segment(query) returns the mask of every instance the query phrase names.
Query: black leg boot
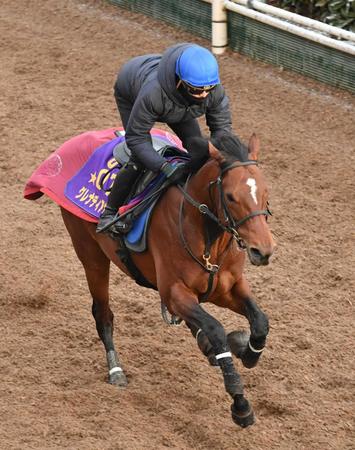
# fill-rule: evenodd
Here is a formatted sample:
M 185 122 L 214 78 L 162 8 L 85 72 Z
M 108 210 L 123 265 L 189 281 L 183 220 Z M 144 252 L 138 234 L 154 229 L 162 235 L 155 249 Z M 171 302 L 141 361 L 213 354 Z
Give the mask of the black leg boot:
M 129 162 L 121 168 L 115 180 L 108 198 L 107 206 L 101 216 L 96 229 L 97 234 L 110 229 L 110 226 L 115 218 L 119 208 L 124 204 L 129 194 L 131 189 L 139 174 L 139 168 L 131 162 Z M 123 233 L 128 232 L 130 228 L 124 219 L 115 223 L 115 228 L 119 229 Z

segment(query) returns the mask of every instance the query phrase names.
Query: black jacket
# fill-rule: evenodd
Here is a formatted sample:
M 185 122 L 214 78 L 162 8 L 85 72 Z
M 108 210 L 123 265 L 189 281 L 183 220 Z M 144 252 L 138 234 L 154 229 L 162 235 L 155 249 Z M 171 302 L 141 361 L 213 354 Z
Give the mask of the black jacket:
M 178 123 L 205 115 L 207 124 L 213 138 L 220 132 L 231 131 L 231 115 L 229 109 L 229 102 L 222 85 L 218 85 L 206 98 L 201 104 L 190 104 L 186 98 L 176 89 L 176 80 L 175 69 L 176 61 L 181 54 L 190 44 L 179 44 L 167 49 L 163 55 L 154 54 L 135 57 L 124 65 L 118 76 L 115 87 L 115 95 L 122 98 L 133 106 L 126 127 L 126 142 L 133 155 L 148 168 L 154 171 L 158 171 L 164 161 L 160 155 L 153 149 L 150 136 L 150 131 L 156 122 L 171 124 Z

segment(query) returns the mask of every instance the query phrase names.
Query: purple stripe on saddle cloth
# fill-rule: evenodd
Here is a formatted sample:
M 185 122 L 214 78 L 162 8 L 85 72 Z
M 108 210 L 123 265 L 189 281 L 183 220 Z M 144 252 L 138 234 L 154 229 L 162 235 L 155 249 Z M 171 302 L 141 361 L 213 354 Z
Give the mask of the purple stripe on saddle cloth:
M 64 191 L 65 195 L 69 200 L 89 214 L 99 219 L 106 206 L 109 191 L 119 170 L 120 166 L 113 156 L 113 148 L 124 140 L 124 136 L 120 136 L 104 144 L 95 150 L 87 161 L 74 176 L 68 182 Z
M 67 199 L 87 213 L 95 218 L 99 218 L 106 207 L 108 195 L 121 166 L 113 156 L 113 150 L 116 145 L 124 141 L 124 136 L 120 136 L 102 145 L 96 149 L 85 163 L 73 177 L 67 182 L 64 193 Z M 142 193 L 135 198 L 124 208 L 126 210 L 139 203 L 151 190 L 158 180 L 156 179 L 146 187 Z M 164 140 L 169 145 L 175 145 L 181 148 L 177 139 L 173 136 L 160 130 L 154 130 L 153 134 Z

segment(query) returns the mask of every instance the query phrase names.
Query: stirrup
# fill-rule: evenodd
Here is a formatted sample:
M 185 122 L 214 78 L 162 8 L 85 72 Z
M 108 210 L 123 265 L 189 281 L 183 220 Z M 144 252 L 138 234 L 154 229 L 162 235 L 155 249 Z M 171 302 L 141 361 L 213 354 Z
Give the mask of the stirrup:
M 96 229 L 96 233 L 103 233 L 109 230 L 118 220 L 118 214 L 116 210 L 111 209 L 109 210 L 105 210 L 103 214 L 101 216 L 97 225 Z
M 128 234 L 131 229 L 132 229 L 133 225 L 133 224 L 130 220 L 124 221 L 126 220 L 117 220 L 112 222 L 109 227 L 112 234 Z
M 128 223 L 124 220 L 119 220 L 119 216 L 114 216 L 104 227 L 100 228 L 97 225 L 96 233 L 100 233 L 111 232 L 115 234 L 119 233 L 120 234 L 126 234 L 130 231 L 132 227 L 132 223 L 128 222 Z

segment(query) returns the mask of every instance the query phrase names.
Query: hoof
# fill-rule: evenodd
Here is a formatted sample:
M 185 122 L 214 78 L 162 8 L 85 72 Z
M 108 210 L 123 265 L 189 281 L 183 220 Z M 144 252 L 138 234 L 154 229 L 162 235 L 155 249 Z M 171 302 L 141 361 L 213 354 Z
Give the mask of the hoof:
M 238 358 L 241 359 L 248 347 L 249 337 L 249 333 L 245 331 L 233 331 L 227 335 L 227 340 L 232 353 Z
M 109 383 L 111 384 L 119 387 L 122 388 L 126 387 L 128 384 L 128 382 L 124 372 L 117 372 L 110 375 L 109 376 Z
M 232 418 L 234 422 L 235 423 L 240 426 L 240 427 L 245 428 L 255 423 L 255 417 L 252 408 L 248 408 L 250 409 L 245 413 L 237 414 L 237 413 L 235 409 L 234 404 L 231 405 Z

